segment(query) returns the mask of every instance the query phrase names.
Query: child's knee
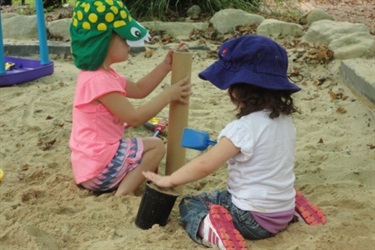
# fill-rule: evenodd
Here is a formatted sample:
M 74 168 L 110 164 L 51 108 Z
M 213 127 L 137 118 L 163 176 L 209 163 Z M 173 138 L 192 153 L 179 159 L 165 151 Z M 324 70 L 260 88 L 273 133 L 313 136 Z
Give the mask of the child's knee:
M 156 150 L 161 154 L 164 156 L 166 152 L 166 148 L 164 142 L 159 138 L 154 138 L 156 139 L 155 146 L 155 150 Z
M 165 156 L 166 152 L 166 148 L 163 141 L 159 138 L 149 138 L 147 142 L 147 148 L 145 147 L 144 153 L 144 157 L 146 154 L 152 157 L 152 161 L 157 162 L 159 162 Z

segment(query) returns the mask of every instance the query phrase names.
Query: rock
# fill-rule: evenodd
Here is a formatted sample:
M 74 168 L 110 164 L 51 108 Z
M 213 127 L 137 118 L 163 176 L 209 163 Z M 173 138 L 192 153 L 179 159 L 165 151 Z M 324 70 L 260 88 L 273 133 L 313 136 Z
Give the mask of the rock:
M 334 19 L 333 17 L 328 14 L 328 13 L 321 9 L 320 9 L 317 8 L 310 11 L 304 15 L 302 17 L 300 20 L 300 24 L 309 26 L 314 22 L 322 20 L 329 20 L 333 21 Z
M 341 22 L 337 22 L 329 20 L 323 20 L 312 23 L 302 38 L 304 40 L 308 42 L 315 43 L 327 43 L 342 36 L 347 34 L 354 33 L 366 35 L 370 35 L 369 29 L 366 25 L 357 23 Z
M 158 21 L 154 22 L 142 22 L 142 23 L 146 28 L 155 30 L 159 31 L 162 30 L 173 37 L 174 38 L 187 38 L 194 29 L 198 29 L 203 30 L 208 28 L 208 23 L 200 23 L 178 22 L 163 22 Z
M 1 14 L 2 20 L 16 16 L 20 16 L 16 13 L 3 13 L 5 14 Z
M 348 59 L 350 60 L 345 60 L 341 62 L 340 69 L 341 74 L 348 84 L 350 85 L 374 103 L 375 103 L 375 59 L 369 59 L 365 60 L 361 59 Z
M 200 5 L 194 5 L 188 9 L 187 12 L 187 16 L 191 18 L 192 19 L 198 19 L 200 16 L 202 11 L 200 7 L 198 6 Z
M 5 38 L 24 39 L 22 40 L 38 39 L 38 33 L 37 20 L 36 15 L 29 16 L 23 15 L 15 15 L 15 16 L 8 18 L 6 18 L 2 20 L 3 32 L 3 37 Z
M 357 58 L 374 58 L 375 54 L 375 40 L 373 36 L 360 34 L 356 33 L 350 33 L 341 37 L 333 40 L 329 44 L 329 48 L 335 52 L 334 58 L 344 60 L 342 59 Z
M 369 28 L 364 24 L 344 22 L 337 22 L 329 20 L 322 20 L 312 23 L 307 32 L 303 35 L 302 40 L 314 44 L 328 44 L 329 49 L 333 50 L 335 54 L 334 57 L 337 59 L 345 59 L 362 57 L 367 58 L 375 56 L 375 39 L 369 32 Z
M 257 34 L 269 37 L 288 36 L 295 37 L 299 37 L 303 35 L 303 28 L 301 25 L 294 23 L 290 23 L 276 20 L 272 19 L 266 19 L 258 26 L 257 30 Z
M 233 31 L 235 27 L 240 25 L 259 24 L 264 21 L 265 18 L 259 15 L 253 14 L 251 14 L 242 10 L 236 9 L 226 9 L 218 12 L 214 14 L 214 15 L 209 21 L 218 32 L 222 34 L 228 33 Z
M 66 41 L 70 41 L 70 36 L 69 29 L 71 22 L 71 18 L 64 18 L 66 19 L 61 19 L 50 22 L 47 24 L 47 28 L 50 34 L 54 39 L 59 40 Z

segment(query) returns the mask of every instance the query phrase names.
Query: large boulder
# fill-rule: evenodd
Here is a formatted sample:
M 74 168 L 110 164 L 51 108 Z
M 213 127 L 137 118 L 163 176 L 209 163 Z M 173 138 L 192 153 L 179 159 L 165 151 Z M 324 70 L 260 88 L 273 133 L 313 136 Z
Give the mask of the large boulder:
M 162 30 L 174 38 L 185 38 L 189 37 L 189 36 L 194 29 L 196 29 L 203 30 L 208 28 L 208 23 L 201 23 L 179 22 L 164 22 L 157 21 L 153 22 L 142 22 L 142 23 L 146 28 L 159 31 Z
M 216 12 L 209 22 L 213 25 L 213 26 L 219 33 L 224 34 L 231 32 L 236 28 L 234 27 L 241 25 L 241 26 L 246 25 L 256 24 L 257 25 L 264 21 L 264 17 L 255 14 L 251 14 L 245 11 L 237 9 L 227 9 Z
M 3 29 L 3 37 L 6 38 L 21 39 L 25 40 L 34 39 L 38 39 L 38 34 L 37 19 L 36 15 L 16 15 L 11 17 L 3 19 L 2 23 Z
M 329 20 L 323 20 L 312 23 L 302 38 L 303 41 L 314 44 L 327 44 L 329 49 L 334 50 L 334 57 L 337 59 L 362 58 L 370 58 L 375 56 L 375 37 L 370 34 L 369 29 L 366 25 L 358 23 L 341 22 L 337 22 Z
M 257 28 L 257 34 L 269 37 L 289 36 L 294 37 L 299 37 L 303 35 L 303 28 L 301 25 L 294 23 L 290 23 L 277 20 L 273 19 L 267 19 L 261 23 Z
M 302 17 L 300 20 L 300 24 L 309 26 L 314 22 L 322 20 L 329 20 L 334 21 L 334 18 L 322 9 L 317 8 L 310 11 L 304 15 Z
M 70 41 L 70 34 L 69 30 L 71 22 L 71 18 L 63 18 L 65 19 L 61 19 L 53 21 L 48 23 L 47 28 L 51 36 L 52 37 L 57 40 L 68 41 Z

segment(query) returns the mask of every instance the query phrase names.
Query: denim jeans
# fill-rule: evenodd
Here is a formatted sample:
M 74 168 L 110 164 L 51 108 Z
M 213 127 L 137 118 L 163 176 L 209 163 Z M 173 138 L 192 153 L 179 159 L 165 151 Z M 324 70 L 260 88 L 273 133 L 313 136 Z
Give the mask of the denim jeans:
M 217 204 L 226 208 L 232 216 L 235 228 L 239 231 L 244 238 L 249 239 L 262 239 L 270 237 L 274 235 L 263 228 L 257 223 L 249 211 L 245 211 L 238 208 L 231 202 L 231 194 L 227 191 L 220 191 L 216 190 L 210 193 L 202 193 L 197 195 L 184 197 L 179 205 L 181 223 L 191 238 L 198 243 L 202 244 L 202 240 L 198 234 L 201 222 L 209 212 L 209 204 Z

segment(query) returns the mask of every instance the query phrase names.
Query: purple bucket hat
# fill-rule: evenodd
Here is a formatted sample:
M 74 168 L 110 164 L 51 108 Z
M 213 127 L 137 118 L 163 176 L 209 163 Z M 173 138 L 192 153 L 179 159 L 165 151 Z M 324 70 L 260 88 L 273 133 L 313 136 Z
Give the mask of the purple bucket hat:
M 237 83 L 244 83 L 253 85 L 270 90 L 283 90 L 293 92 L 301 90 L 299 87 L 290 82 L 287 76 L 288 62 L 287 52 L 284 48 L 274 41 L 266 37 L 255 35 L 247 35 L 241 37 L 229 40 L 223 43 L 218 52 L 219 59 L 199 74 L 200 79 L 209 81 L 220 89 L 225 90 L 230 86 Z

